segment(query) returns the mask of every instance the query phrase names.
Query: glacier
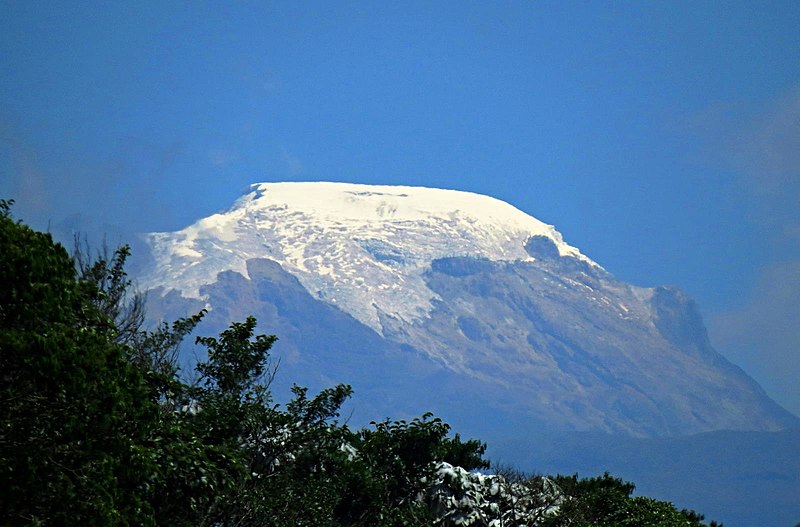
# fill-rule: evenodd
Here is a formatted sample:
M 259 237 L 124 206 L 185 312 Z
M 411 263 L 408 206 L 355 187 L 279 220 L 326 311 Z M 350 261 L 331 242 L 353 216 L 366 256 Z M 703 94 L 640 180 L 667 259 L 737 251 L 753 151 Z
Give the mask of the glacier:
M 468 192 L 421 187 L 368 185 L 326 182 L 255 183 L 227 210 L 200 220 L 181 231 L 147 235 L 156 263 L 140 280 L 145 289 L 177 290 L 186 297 L 201 298 L 200 287 L 214 281 L 219 270 L 232 270 L 247 277 L 247 259 L 265 258 L 279 262 L 286 271 L 295 276 L 314 297 L 338 306 L 382 335 L 381 314 L 410 323 L 428 317 L 438 296 L 426 285 L 422 275 L 436 259 L 461 256 L 500 261 L 534 261 L 524 246 L 531 237 L 544 236 L 553 242 L 561 256 L 571 256 L 600 267 L 564 241 L 562 235 L 553 227 L 498 199 Z

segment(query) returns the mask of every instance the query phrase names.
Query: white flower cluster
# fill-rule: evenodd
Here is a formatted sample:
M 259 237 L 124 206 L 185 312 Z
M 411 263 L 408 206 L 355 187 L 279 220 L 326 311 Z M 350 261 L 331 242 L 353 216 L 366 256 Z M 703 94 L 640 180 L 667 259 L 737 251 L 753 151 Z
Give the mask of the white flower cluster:
M 543 477 L 532 478 L 522 483 L 512 483 L 499 475 L 487 475 L 476 472 L 470 472 L 462 468 L 441 461 L 437 466 L 434 478 L 422 498 L 428 502 L 438 517 L 437 525 L 444 526 L 501 527 L 528 527 L 537 525 L 546 517 L 557 513 L 565 498 L 560 488 L 550 479 Z
M 243 440 L 243 446 L 253 452 L 254 459 L 251 464 L 259 469 L 252 472 L 253 477 L 260 477 L 274 473 L 282 465 L 290 463 L 296 459 L 293 440 L 297 432 L 285 423 L 273 428 L 261 430 L 257 433 Z
M 243 440 L 242 445 L 253 453 L 252 466 L 259 469 L 252 472 L 253 477 L 260 477 L 267 476 L 294 462 L 316 442 L 322 441 L 336 448 L 335 426 L 323 426 L 315 430 L 316 434 L 309 438 L 310 431 L 307 424 L 300 420 L 293 423 L 285 423 L 274 426 L 267 426 Z M 344 454 L 350 462 L 359 456 L 358 450 L 348 442 L 342 441 L 338 446 L 338 450 Z M 327 471 L 327 466 L 321 461 L 317 465 L 311 468 L 312 471 Z

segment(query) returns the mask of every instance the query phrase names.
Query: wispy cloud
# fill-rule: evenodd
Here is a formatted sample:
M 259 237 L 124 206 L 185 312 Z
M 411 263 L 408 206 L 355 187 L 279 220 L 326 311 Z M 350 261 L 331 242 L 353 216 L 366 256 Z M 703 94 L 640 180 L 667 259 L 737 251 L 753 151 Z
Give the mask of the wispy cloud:
M 720 104 L 686 120 L 686 124 L 698 141 L 698 153 L 702 163 L 725 169 L 735 175 L 735 187 L 742 200 L 750 209 L 751 219 L 794 238 L 800 230 L 800 85 L 767 103 L 761 105 L 741 104 Z
M 289 177 L 293 178 L 301 175 L 305 170 L 302 162 L 297 156 L 292 155 L 285 147 L 281 149 L 281 160 L 284 166 L 284 168 Z
M 3 186 L 5 195 L 1 197 L 5 199 L 11 198 L 16 200 L 19 207 L 31 214 L 42 215 L 47 213 L 51 207 L 49 186 L 45 176 L 39 166 L 33 150 L 29 145 L 23 133 L 11 118 L 0 118 L 0 142 L 3 146 L 0 155 L 5 151 L 8 158 L 5 163 L 9 173 L 4 175 L 5 182 Z
M 760 270 L 753 289 L 741 307 L 714 314 L 710 317 L 710 333 L 718 348 L 752 374 L 775 396 L 793 412 L 800 414 L 800 390 L 796 381 L 800 376 L 800 239 L 800 87 L 796 87 L 772 101 L 757 107 L 742 105 L 720 105 L 692 118 L 689 123 L 700 143 L 700 155 L 704 163 L 730 172 L 734 177 L 733 188 L 744 208 L 742 220 L 752 222 L 759 234 L 770 241 L 772 255 Z
M 156 228 L 159 221 L 168 220 L 172 209 L 159 198 L 159 191 L 183 148 L 178 144 L 161 145 L 129 137 L 109 156 L 101 157 L 78 147 L 65 149 L 56 156 L 53 152 L 43 152 L 34 142 L 29 140 L 21 127 L 16 125 L 13 119 L 0 119 L 0 156 L 9 156 L 7 160 L 0 159 L 4 172 L 0 188 L 4 198 L 16 199 L 15 214 L 36 228 L 45 228 L 50 224 L 79 215 L 99 224 L 123 225 L 134 231 Z
M 753 189 L 759 193 L 772 196 L 783 195 L 787 189 L 792 190 L 796 199 L 800 194 L 800 86 L 755 115 L 748 132 L 738 139 L 738 154 L 734 160 L 740 165 L 743 174 L 750 178 Z
M 239 155 L 234 151 L 222 148 L 218 148 L 208 151 L 208 158 L 212 165 L 219 167 L 226 167 L 239 160 Z
M 709 328 L 717 346 L 732 360 L 743 367 L 761 381 L 770 394 L 780 394 L 780 400 L 791 411 L 800 415 L 800 392 L 797 381 L 800 377 L 800 291 L 800 259 L 767 266 L 762 269 L 754 291 L 743 307 L 711 317 Z

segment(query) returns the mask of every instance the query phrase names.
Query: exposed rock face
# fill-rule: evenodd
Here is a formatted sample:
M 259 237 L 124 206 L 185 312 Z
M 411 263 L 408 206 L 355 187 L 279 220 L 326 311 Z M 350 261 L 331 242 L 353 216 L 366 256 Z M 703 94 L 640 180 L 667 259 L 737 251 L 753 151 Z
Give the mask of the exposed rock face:
M 228 211 L 202 220 L 182 231 L 149 235 L 154 264 L 142 277 L 143 284 L 160 292 L 150 295 L 151 314 L 176 318 L 208 304 L 212 326 L 218 328 L 253 313 L 266 331 L 279 335 L 278 351 L 284 375 L 301 384 L 320 386 L 337 382 L 351 382 L 370 417 L 434 410 L 443 416 L 510 433 L 535 428 L 620 432 L 638 435 L 675 435 L 714 430 L 776 430 L 798 424 L 798 419 L 769 399 L 754 381 L 712 349 L 696 305 L 675 288 L 642 289 L 621 282 L 564 241 L 555 229 L 493 198 L 454 191 L 322 183 L 256 185 Z

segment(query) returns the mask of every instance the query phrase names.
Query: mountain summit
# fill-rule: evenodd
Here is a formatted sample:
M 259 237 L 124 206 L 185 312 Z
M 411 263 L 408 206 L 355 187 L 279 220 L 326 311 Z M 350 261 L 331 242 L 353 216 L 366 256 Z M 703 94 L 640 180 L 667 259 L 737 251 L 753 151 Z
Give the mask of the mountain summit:
M 227 211 L 204 218 L 181 231 L 146 235 L 154 263 L 141 277 L 157 316 L 183 316 L 201 307 L 211 308 L 210 320 L 220 326 L 249 314 L 256 314 L 266 331 L 277 333 L 284 353 L 281 366 L 305 384 L 318 385 L 350 381 L 378 412 L 394 415 L 435 409 L 439 414 L 482 421 L 495 430 L 544 426 L 554 430 L 620 432 L 638 435 L 676 435 L 715 430 L 779 430 L 799 421 L 768 398 L 754 381 L 712 349 L 695 303 L 676 288 L 642 288 L 623 283 L 566 242 L 554 228 L 495 198 L 470 193 L 426 188 L 335 183 L 265 183 L 252 185 Z
M 247 276 L 246 261 L 253 258 L 267 258 L 278 262 L 314 296 L 332 303 L 383 335 L 380 316 L 387 315 L 409 322 L 418 321 L 429 315 L 438 296 L 426 286 L 423 276 L 435 259 L 456 256 L 481 258 L 493 261 L 534 260 L 525 250 L 525 244 L 533 236 L 547 237 L 558 249 L 559 253 L 589 261 L 576 249 L 566 244 L 556 230 L 504 202 L 486 196 L 464 192 L 416 187 L 376 186 L 339 183 L 257 183 L 226 212 L 208 217 L 177 233 L 156 233 L 150 237 L 159 264 L 144 281 L 149 286 L 167 285 L 191 296 L 199 297 L 199 287 L 210 282 L 220 270 L 230 269 Z

